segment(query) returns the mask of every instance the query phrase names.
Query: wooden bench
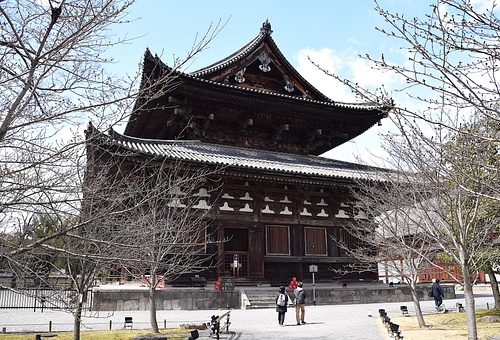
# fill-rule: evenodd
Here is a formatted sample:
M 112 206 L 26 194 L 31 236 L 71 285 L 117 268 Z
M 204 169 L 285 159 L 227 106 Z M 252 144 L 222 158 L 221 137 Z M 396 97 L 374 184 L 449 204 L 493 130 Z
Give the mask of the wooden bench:
M 58 335 L 56 334 L 49 333 L 43 334 L 45 333 L 39 333 L 41 334 L 36 334 L 35 336 L 35 340 L 42 340 L 43 338 L 54 337 Z

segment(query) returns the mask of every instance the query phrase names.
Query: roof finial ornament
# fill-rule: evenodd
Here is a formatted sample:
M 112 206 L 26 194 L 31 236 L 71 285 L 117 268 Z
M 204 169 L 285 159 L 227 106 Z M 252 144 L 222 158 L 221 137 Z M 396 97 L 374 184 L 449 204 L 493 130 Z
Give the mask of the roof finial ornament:
M 271 25 L 268 19 L 266 19 L 266 20 L 262 25 L 261 30 L 260 30 L 262 34 L 264 34 L 271 35 L 273 31 L 271 29 Z

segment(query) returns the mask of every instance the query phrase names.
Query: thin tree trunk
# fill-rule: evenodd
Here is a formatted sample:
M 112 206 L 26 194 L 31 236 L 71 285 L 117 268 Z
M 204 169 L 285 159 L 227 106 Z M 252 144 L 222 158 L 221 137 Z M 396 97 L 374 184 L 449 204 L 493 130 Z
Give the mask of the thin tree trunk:
M 498 286 L 498 282 L 495 276 L 495 273 L 490 265 L 489 265 L 485 268 L 485 272 L 489 275 L 491 288 L 492 288 L 493 298 L 494 296 L 495 309 L 500 309 L 500 291 Z
M 470 340 L 478 340 L 477 331 L 477 325 L 475 315 L 475 303 L 472 286 L 470 279 L 471 279 L 469 271 L 466 264 L 462 265 L 463 270 L 464 290 L 465 307 L 467 320 L 468 338 Z
M 155 286 L 156 282 L 154 275 L 151 275 L 151 281 L 149 291 L 150 309 L 149 307 L 150 315 L 150 319 L 151 329 L 153 333 L 159 333 L 159 331 L 156 312 L 156 301 L 155 297 L 156 293 Z
M 419 327 L 422 328 L 427 327 L 423 316 L 416 288 L 416 282 L 412 280 L 410 283 L 410 286 L 412 298 L 414 305 L 416 315 Z
M 79 294 L 79 299 L 76 304 L 76 309 L 74 313 L 74 322 L 73 339 L 76 340 L 80 340 L 80 336 L 81 320 L 83 305 L 83 300 L 81 294 Z

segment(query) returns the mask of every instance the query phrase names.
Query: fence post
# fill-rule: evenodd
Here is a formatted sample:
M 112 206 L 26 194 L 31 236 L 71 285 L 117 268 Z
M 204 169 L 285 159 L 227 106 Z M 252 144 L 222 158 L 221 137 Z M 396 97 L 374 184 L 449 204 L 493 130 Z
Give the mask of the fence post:
M 36 289 L 35 291 L 34 306 L 34 310 L 32 311 L 36 312 L 36 306 L 38 291 L 38 289 Z
M 49 321 L 49 332 L 52 332 L 52 321 Z
M 112 320 L 110 320 L 109 323 L 109 330 L 112 330 Z

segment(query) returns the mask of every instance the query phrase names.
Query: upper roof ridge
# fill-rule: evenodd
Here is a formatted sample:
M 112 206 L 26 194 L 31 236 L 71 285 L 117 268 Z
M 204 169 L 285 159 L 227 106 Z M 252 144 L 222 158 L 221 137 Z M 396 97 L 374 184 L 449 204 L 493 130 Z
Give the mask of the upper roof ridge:
M 190 73 L 191 76 L 198 77 L 212 72 L 226 66 L 234 63 L 240 60 L 250 53 L 256 49 L 263 40 L 267 37 L 272 40 L 271 35 L 272 31 L 271 29 L 271 25 L 267 19 L 264 23 L 263 23 L 258 35 L 256 36 L 245 45 L 231 54 L 225 58 L 207 66 L 195 71 Z

